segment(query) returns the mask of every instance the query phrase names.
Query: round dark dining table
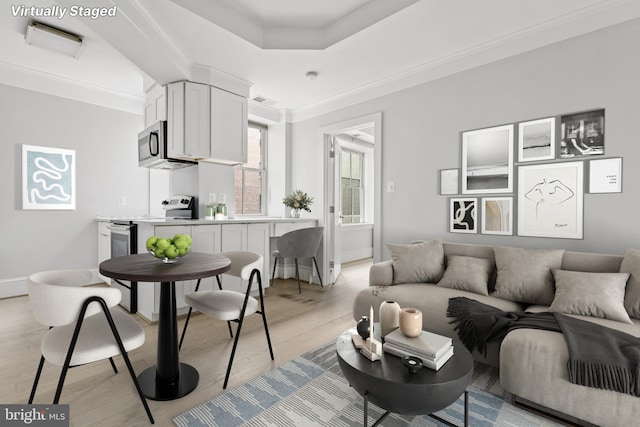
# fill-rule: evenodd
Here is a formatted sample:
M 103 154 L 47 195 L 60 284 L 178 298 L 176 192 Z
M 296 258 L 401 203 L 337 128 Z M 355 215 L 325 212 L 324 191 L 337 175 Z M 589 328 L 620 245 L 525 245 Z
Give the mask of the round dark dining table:
M 195 367 L 179 362 L 175 282 L 216 276 L 229 270 L 231 262 L 228 258 L 217 254 L 192 252 L 172 264 L 166 264 L 147 253 L 113 258 L 102 262 L 99 266 L 99 273 L 111 278 L 131 281 L 146 282 L 151 285 L 155 282 L 161 282 L 159 308 L 157 355 L 156 365 L 146 369 L 138 377 L 143 394 L 148 398 L 154 400 L 173 400 L 186 395 L 195 389 L 200 377 Z

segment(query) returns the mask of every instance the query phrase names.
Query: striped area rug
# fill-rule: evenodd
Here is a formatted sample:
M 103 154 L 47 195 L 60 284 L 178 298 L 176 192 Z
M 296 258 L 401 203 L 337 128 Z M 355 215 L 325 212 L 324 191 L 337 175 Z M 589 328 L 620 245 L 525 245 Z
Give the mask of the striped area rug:
M 305 354 L 283 365 L 196 407 L 174 418 L 174 423 L 180 427 L 214 426 L 225 427 L 243 426 L 254 427 L 304 427 L 318 426 L 341 427 L 358 426 L 363 424 L 363 398 L 348 383 L 341 373 L 335 353 L 335 343 L 331 342 L 316 350 Z M 517 427 L 560 426 L 558 424 L 513 406 L 503 399 L 506 394 L 499 384 L 497 370 L 483 365 L 477 365 L 472 383 L 469 387 L 469 426 L 512 426 Z M 391 414 L 379 425 L 385 427 L 406 426 L 417 427 L 442 426 L 439 422 L 427 416 L 406 416 Z M 462 426 L 464 406 L 462 396 L 457 402 L 436 414 L 442 418 Z M 369 425 L 373 424 L 385 411 L 370 403 L 369 408 Z

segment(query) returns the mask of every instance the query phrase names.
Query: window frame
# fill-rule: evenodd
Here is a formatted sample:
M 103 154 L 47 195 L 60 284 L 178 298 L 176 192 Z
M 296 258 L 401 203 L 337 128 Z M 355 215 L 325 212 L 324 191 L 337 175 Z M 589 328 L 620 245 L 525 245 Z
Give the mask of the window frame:
M 241 196 L 241 206 L 236 206 L 236 216 L 265 216 L 267 205 L 266 197 L 267 191 L 267 170 L 268 130 L 268 126 L 264 124 L 252 121 L 248 121 L 247 132 L 252 128 L 261 130 L 260 153 L 260 168 L 249 167 L 246 163 L 235 166 L 236 170 L 241 172 L 241 178 L 242 182 L 240 186 Z M 254 171 L 261 174 L 260 213 L 243 213 L 243 207 L 245 196 L 245 171 Z M 234 197 L 237 196 L 238 189 L 234 177 Z
M 349 161 L 350 173 L 349 180 L 351 185 L 354 179 L 353 174 L 353 155 L 358 156 L 360 160 L 360 168 L 358 180 L 359 182 L 359 186 L 348 185 L 347 186 L 343 184 L 342 167 L 342 157 L 340 160 L 340 188 L 342 224 L 347 226 L 365 223 L 365 204 L 364 171 L 365 153 L 357 150 L 346 148 L 341 148 L 340 155 L 343 156 L 348 153 L 350 157 Z M 350 188 L 353 194 L 354 190 L 357 189 L 359 197 L 359 215 L 353 215 L 353 209 L 354 205 L 352 196 L 351 201 L 351 215 L 345 215 L 344 196 L 344 188 Z M 351 222 L 343 222 L 346 217 L 350 217 Z M 359 217 L 359 221 L 355 222 L 353 221 L 354 217 Z

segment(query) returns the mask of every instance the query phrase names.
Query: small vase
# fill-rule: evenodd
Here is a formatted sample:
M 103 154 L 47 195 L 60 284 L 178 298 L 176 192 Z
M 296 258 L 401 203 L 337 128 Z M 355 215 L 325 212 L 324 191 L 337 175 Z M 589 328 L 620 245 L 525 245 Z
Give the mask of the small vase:
M 400 310 L 399 319 L 399 326 L 401 331 L 405 336 L 413 338 L 413 337 L 417 337 L 421 334 L 422 330 L 422 313 L 420 310 L 413 308 L 404 308 Z
M 296 208 L 292 208 L 290 213 L 292 218 L 300 218 L 301 214 L 301 210 Z
M 386 335 L 399 327 L 399 314 L 401 309 L 399 304 L 396 302 L 391 300 L 387 300 L 382 302 L 379 309 L 380 328 L 381 336 L 383 339 Z
M 357 328 L 356 328 L 358 333 L 362 338 L 366 340 L 370 335 L 370 324 L 369 317 L 367 316 L 362 316 L 360 320 L 359 320 L 357 324 Z

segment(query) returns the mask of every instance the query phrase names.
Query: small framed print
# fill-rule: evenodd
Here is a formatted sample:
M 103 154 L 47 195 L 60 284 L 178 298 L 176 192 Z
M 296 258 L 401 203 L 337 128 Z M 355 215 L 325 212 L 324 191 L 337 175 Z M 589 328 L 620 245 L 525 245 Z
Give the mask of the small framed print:
M 622 192 L 622 158 L 608 158 L 589 161 L 589 193 L 618 193 Z
M 518 161 L 522 162 L 546 160 L 550 160 L 555 158 L 555 117 L 541 119 L 518 123 Z
M 481 232 L 484 234 L 513 235 L 513 197 L 487 197 L 482 199 L 482 221 Z
M 560 131 L 562 139 L 560 143 L 560 159 L 570 159 L 596 155 L 604 155 L 605 143 L 605 109 L 590 111 L 561 116 L 560 123 Z
M 22 208 L 26 210 L 76 210 L 76 167 L 75 150 L 30 145 L 22 144 Z
M 455 233 L 477 233 L 477 198 L 450 198 L 450 217 L 449 221 L 450 225 L 450 232 Z
M 440 172 L 440 195 L 455 195 L 459 194 L 459 169 L 441 169 Z

